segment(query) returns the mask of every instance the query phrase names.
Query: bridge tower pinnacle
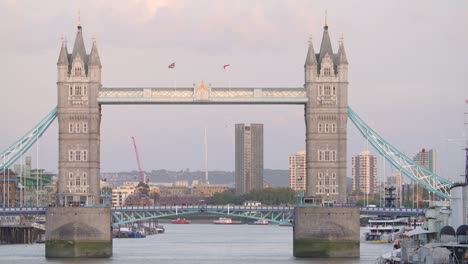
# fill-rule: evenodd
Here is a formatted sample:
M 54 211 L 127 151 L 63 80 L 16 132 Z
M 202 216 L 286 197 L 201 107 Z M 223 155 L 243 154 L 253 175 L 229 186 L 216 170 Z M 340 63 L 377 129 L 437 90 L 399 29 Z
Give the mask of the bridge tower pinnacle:
M 345 203 L 347 198 L 346 187 L 346 148 L 348 93 L 348 63 L 344 47 L 343 40 L 340 41 L 338 53 L 334 54 L 330 39 L 328 25 L 326 21 L 319 53 L 315 54 L 311 40 L 310 42 L 305 64 L 305 86 L 307 93 L 308 101 L 305 106 L 307 171 L 307 179 L 306 196 L 313 197 L 322 197 L 323 202 L 330 202 Z
M 83 39 L 81 22 L 78 22 L 77 31 L 72 53 L 68 53 L 67 44 L 63 40 L 57 64 L 58 78 L 57 78 L 58 100 L 59 146 L 58 205 L 65 205 L 92 205 L 100 202 L 100 189 L 99 185 L 100 165 L 100 127 L 101 111 L 97 100 L 98 96 L 98 90 L 101 85 L 101 64 L 96 43 L 94 42 L 90 54 L 87 55 Z

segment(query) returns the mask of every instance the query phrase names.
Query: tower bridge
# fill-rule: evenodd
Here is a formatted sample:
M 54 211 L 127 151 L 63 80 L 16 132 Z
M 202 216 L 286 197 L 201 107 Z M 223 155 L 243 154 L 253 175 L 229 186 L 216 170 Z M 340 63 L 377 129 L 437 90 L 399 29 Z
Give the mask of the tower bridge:
M 111 214 L 111 210 L 94 207 L 100 200 L 100 142 L 101 107 L 106 105 L 157 104 L 304 104 L 307 174 L 306 196 L 311 201 L 325 200 L 332 203 L 346 203 L 347 121 L 351 120 L 365 138 L 396 168 L 412 181 L 417 183 L 430 192 L 445 199 L 450 198 L 450 181 L 421 167 L 374 131 L 348 105 L 348 63 L 343 40 L 339 42 L 337 54 L 333 52 L 328 25 L 324 26 L 320 49 L 317 54 L 310 40 L 304 66 L 304 84 L 299 87 L 270 88 L 240 87 L 212 87 L 202 82 L 195 87 L 125 88 L 106 87 L 102 85 L 102 66 L 96 42 L 93 41 L 90 53 L 86 53 L 82 26 L 78 25 L 73 50 L 69 53 L 66 42 L 62 43 L 57 64 L 57 106 L 42 120 L 22 137 L 0 153 L 0 174 L 14 164 L 40 137 L 54 120 L 58 119 L 59 156 L 58 161 L 58 202 L 60 206 L 79 204 L 86 204 L 90 209 L 67 207 L 52 207 L 46 211 L 58 221 L 48 221 L 49 237 L 56 239 L 47 245 L 54 245 L 52 257 L 67 254 L 74 256 L 100 254 L 107 256 L 112 253 L 111 242 L 109 251 L 108 229 L 106 225 L 106 214 Z M 322 208 L 314 209 L 299 206 L 295 208 L 294 256 L 305 256 L 356 256 L 359 252 L 359 233 L 358 210 L 347 208 Z M 311 234 L 316 234 L 314 242 L 341 244 L 350 250 L 327 252 L 310 252 L 299 244 L 310 242 Z M 101 237 L 93 243 L 103 243 L 104 252 L 83 252 L 78 248 L 84 235 L 75 233 L 80 230 L 92 238 L 93 232 Z M 60 243 L 65 243 L 58 234 L 72 234 L 70 239 L 77 242 L 75 249 L 65 253 L 60 250 Z M 159 218 L 157 212 L 121 211 L 120 216 L 144 218 Z M 337 237 L 330 235 L 325 242 L 318 224 L 326 230 L 341 229 L 334 233 L 348 235 Z M 217 208 L 213 213 L 223 214 L 225 208 Z M 271 219 L 276 222 L 280 215 L 274 214 L 272 210 Z M 99 224 L 98 229 L 88 225 L 92 222 Z M 172 211 L 166 209 L 166 214 L 171 215 Z M 122 218 L 118 221 L 128 221 Z

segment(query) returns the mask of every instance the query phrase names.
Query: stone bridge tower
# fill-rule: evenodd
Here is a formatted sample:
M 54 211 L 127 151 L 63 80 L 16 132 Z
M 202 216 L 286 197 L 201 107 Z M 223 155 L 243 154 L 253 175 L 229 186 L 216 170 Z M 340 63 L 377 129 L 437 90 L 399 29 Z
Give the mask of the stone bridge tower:
M 79 23 L 72 53 L 68 53 L 66 42 L 63 42 L 57 64 L 58 76 L 57 82 L 58 96 L 59 147 L 58 204 L 63 205 L 75 204 L 88 205 L 100 203 L 100 130 L 101 110 L 97 100 L 98 96 L 98 90 L 101 85 L 101 64 L 96 44 L 94 40 L 90 54 L 86 53 L 82 32 L 82 28 Z
M 307 164 L 307 176 L 306 197 L 322 197 L 323 202 L 345 203 L 347 198 L 346 187 L 347 141 L 347 119 L 348 97 L 348 63 L 344 47 L 343 40 L 340 39 L 338 53 L 333 52 L 328 30 L 328 25 L 325 23 L 319 54 L 315 53 L 312 43 L 310 40 L 305 66 L 305 87 L 307 91 L 308 102 L 305 107 Z

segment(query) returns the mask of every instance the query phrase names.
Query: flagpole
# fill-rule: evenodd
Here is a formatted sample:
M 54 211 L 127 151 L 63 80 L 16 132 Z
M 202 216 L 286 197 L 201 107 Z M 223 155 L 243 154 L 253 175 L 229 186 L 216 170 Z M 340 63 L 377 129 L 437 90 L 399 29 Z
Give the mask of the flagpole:
M 177 77 L 176 73 L 176 69 L 174 66 L 173 70 L 174 68 L 174 88 L 176 91 L 177 83 L 177 79 L 176 81 Z

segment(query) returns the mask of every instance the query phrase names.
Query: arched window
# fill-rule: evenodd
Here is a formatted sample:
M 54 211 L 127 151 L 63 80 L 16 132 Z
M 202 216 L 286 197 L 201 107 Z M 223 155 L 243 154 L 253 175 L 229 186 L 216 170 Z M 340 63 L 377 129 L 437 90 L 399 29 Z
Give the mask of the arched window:
M 331 151 L 331 155 L 330 159 L 333 161 L 337 160 L 336 159 L 336 152 L 335 151 Z
M 75 153 L 72 149 L 70 152 L 69 150 L 69 161 L 73 161 L 74 159 Z
M 88 157 L 87 152 L 85 149 L 83 152 L 83 161 L 87 161 L 87 155 Z
M 323 133 L 323 124 L 322 123 L 318 123 L 318 133 Z
M 81 151 L 76 151 L 76 161 L 81 161 Z
M 336 123 L 332 123 L 331 126 L 331 131 L 332 133 L 336 133 Z
M 79 186 L 81 185 L 80 178 L 79 174 L 78 176 L 77 174 L 76 181 L 76 185 Z
M 321 172 L 318 173 L 318 178 L 321 179 L 323 178 L 323 173 Z
M 336 90 L 335 86 L 333 86 L 332 91 L 332 95 L 336 95 Z
M 69 172 L 69 179 L 73 179 L 73 173 L 71 172 Z
M 73 86 L 70 85 L 69 88 L 69 95 L 72 96 L 73 94 Z
M 334 171 L 332 174 L 332 179 L 336 179 L 336 173 Z
M 331 71 L 329 67 L 325 67 L 327 68 L 324 68 L 324 75 L 326 76 L 330 76 L 331 75 Z
M 87 173 L 85 171 L 82 176 L 83 176 L 83 179 L 87 179 Z
M 328 86 L 325 86 L 324 91 L 324 95 L 326 95 L 326 96 L 331 94 L 330 86 L 326 85 Z
M 325 184 L 326 186 L 330 185 L 330 177 L 329 176 L 325 176 Z
M 325 151 L 325 155 L 324 159 L 325 161 L 329 161 L 330 159 L 329 151 Z
M 87 94 L 87 86 L 84 86 L 83 89 L 83 95 L 86 96 Z
M 82 95 L 82 87 L 80 86 L 75 86 L 75 95 L 80 96 Z
M 87 127 L 87 123 L 83 123 L 82 126 L 82 131 L 83 133 L 87 133 L 88 132 Z
M 76 128 L 75 129 L 76 133 L 80 133 L 81 131 L 81 127 L 80 123 L 76 123 Z
M 324 152 L 323 151 L 319 151 L 319 156 L 318 160 L 320 161 L 324 160 Z
M 69 133 L 73 133 L 74 131 L 74 124 L 70 122 L 69 125 Z
M 329 124 L 327 123 L 325 123 L 325 133 L 329 133 Z

